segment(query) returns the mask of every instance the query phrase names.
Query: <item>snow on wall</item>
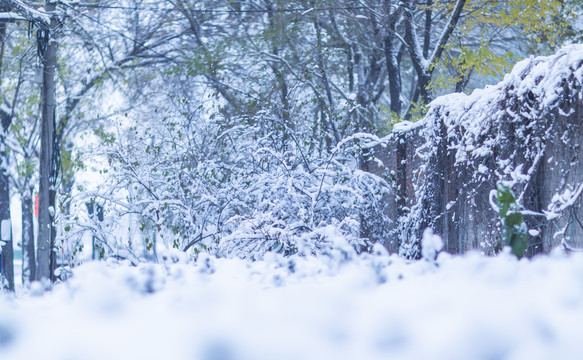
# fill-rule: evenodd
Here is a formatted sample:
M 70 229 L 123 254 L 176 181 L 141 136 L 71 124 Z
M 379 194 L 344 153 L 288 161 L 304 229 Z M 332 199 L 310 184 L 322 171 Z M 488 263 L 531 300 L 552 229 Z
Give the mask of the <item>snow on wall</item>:
M 404 130 L 412 134 L 400 138 L 417 139 L 407 147 L 408 155 L 414 157 L 407 167 L 392 160 L 396 156 L 387 154 L 384 159 L 387 170 L 400 174 L 412 172 L 416 175 L 407 177 L 407 185 L 414 188 L 403 207 L 398 233 L 401 254 L 413 257 L 421 256 L 420 239 L 424 229 L 430 227 L 443 236 L 446 250 L 453 254 L 479 248 L 487 253 L 492 252 L 499 232 L 497 213 L 490 207 L 488 195 L 498 180 L 511 181 L 520 203 L 529 213 L 524 219 L 532 230 L 529 242 L 528 255 L 545 252 L 562 242 L 567 248 L 583 248 L 583 212 L 581 194 L 583 190 L 583 164 L 581 156 L 583 104 L 582 99 L 583 69 L 583 45 L 570 45 L 551 56 L 531 58 L 521 61 L 499 84 L 474 91 L 471 95 L 453 94 L 441 97 L 432 102 L 427 116 L 415 126 L 409 126 Z M 394 146 L 387 146 L 387 153 L 400 151 Z M 386 138 L 389 143 L 395 138 L 393 134 Z

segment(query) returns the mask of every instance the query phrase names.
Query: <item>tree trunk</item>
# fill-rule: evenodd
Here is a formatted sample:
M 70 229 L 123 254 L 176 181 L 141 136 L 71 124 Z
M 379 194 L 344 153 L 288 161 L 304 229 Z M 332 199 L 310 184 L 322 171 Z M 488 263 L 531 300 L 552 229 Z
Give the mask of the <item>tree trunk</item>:
M 432 99 L 432 95 L 429 87 L 431 83 L 432 74 L 436 65 L 439 61 L 452 34 L 458 23 L 467 0 L 457 0 L 455 4 L 452 12 L 446 24 L 443 32 L 437 41 L 433 51 L 429 57 L 425 54 L 429 54 L 429 34 L 426 34 L 424 46 L 428 48 L 421 49 L 419 38 L 416 31 L 416 25 L 413 18 L 413 9 L 416 5 L 411 2 L 404 9 L 405 33 L 405 40 L 409 49 L 412 64 L 417 74 L 418 81 L 416 92 L 418 92 L 424 104 L 428 104 Z M 426 13 L 426 18 L 425 31 L 432 28 L 430 22 L 431 18 L 430 13 Z
M 427 0 L 425 12 L 425 24 L 424 33 L 423 54 L 424 58 L 428 58 L 429 54 L 431 38 L 432 24 L 433 20 L 432 19 L 432 12 L 433 0 Z
M 10 211 L 9 180 L 3 165 L 0 171 L 0 238 L 5 244 L 2 248 L 2 268 L 1 270 L 2 274 L 7 281 L 5 288 L 12 290 L 14 290 L 14 262 L 13 264 L 14 256 L 11 232 Z
M 52 238 L 52 231 L 54 214 L 56 210 L 53 204 L 51 209 L 50 193 L 51 189 L 54 185 L 51 180 L 51 170 L 53 163 L 55 111 L 55 75 L 57 43 L 51 38 L 54 34 L 52 31 L 57 27 L 58 23 L 54 14 L 51 18 L 51 32 L 48 47 L 44 55 L 43 65 L 42 109 L 40 167 L 39 202 L 39 227 L 38 250 L 38 270 L 35 275 L 37 280 L 47 279 L 51 279 L 54 268 L 54 264 L 51 260 L 54 244 L 54 238 Z M 46 12 L 53 13 L 56 7 L 55 3 L 47 3 Z
M 36 267 L 33 222 L 33 202 L 32 191 L 27 191 L 22 198 L 22 203 L 21 207 L 22 211 L 22 254 L 23 259 L 22 264 L 22 281 L 25 286 L 35 279 L 35 273 Z
M 401 84 L 400 71 L 394 46 L 392 35 L 387 35 L 384 40 L 386 63 L 389 81 L 389 90 L 391 103 L 390 106 L 390 110 L 398 116 L 401 116 L 401 103 L 400 99 L 401 91 Z
M 0 230 L 0 238 L 5 244 L 1 250 L 1 265 L 0 272 L 6 280 L 5 287 L 14 291 L 14 286 L 13 245 L 11 240 L 9 181 L 6 171 L 6 165 L 4 160 L 5 156 L 5 137 L 11 121 L 11 115 L 7 113 L 2 112 L 1 120 L 2 129 L 0 149 Z M 1 44 L 0 63 L 0 70 L 1 70 L 4 48 L 4 43 L 6 31 L 6 22 L 0 22 L 0 40 Z M 0 9 L 4 10 L 5 5 L 3 4 Z
M 421 99 L 425 105 L 429 104 L 433 100 L 433 96 L 430 88 L 431 82 L 431 72 L 424 72 L 419 74 L 418 75 L 418 88 Z

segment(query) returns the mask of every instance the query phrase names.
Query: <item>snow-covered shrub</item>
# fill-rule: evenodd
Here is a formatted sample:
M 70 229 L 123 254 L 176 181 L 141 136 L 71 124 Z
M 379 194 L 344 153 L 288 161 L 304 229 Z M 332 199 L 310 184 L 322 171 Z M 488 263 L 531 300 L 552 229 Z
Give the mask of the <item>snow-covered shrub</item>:
M 440 236 L 433 233 L 433 230 L 430 228 L 426 228 L 423 234 L 422 243 L 422 257 L 427 261 L 433 262 L 437 259 L 437 255 L 442 249 L 444 244 Z
M 239 256 L 260 256 L 267 251 L 274 251 L 290 254 L 300 251 L 315 254 L 327 251 L 335 246 L 335 236 L 339 235 L 347 240 L 356 250 L 361 251 L 369 247 L 371 240 L 362 237 L 362 223 L 364 219 L 371 218 L 381 212 L 376 208 L 377 214 L 370 213 L 369 199 L 379 198 L 387 189 L 382 180 L 375 176 L 334 161 L 334 164 L 327 167 L 323 164 L 310 172 L 301 167 L 292 170 L 280 168 L 276 171 L 255 174 L 246 188 L 235 197 L 238 205 L 231 208 L 232 215 L 224 223 L 226 236 L 219 241 L 217 248 L 220 254 L 235 254 Z M 330 234 L 330 226 L 335 230 L 339 234 Z M 378 199 L 376 204 L 383 205 Z
M 207 116 L 200 105 L 176 99 L 173 109 L 166 109 L 162 117 L 160 109 L 152 116 L 154 120 L 135 121 L 131 126 L 120 126 L 118 132 L 110 135 L 116 141 L 104 141 L 101 150 L 109 163 L 109 181 L 95 194 L 89 194 L 107 204 L 108 232 L 103 225 L 91 228 L 108 251 L 123 247 L 126 254 L 147 257 L 159 247 L 198 252 L 207 251 L 220 255 L 259 258 L 269 251 L 290 254 L 297 253 L 320 254 L 345 245 L 337 243 L 340 237 L 359 252 L 369 248 L 374 239 L 369 238 L 371 232 L 366 229 L 367 224 L 377 224 L 390 221 L 385 215 L 383 197 L 390 188 L 382 178 L 358 169 L 361 145 L 378 139 L 364 134 L 353 136 L 330 150 L 314 141 L 309 129 L 289 129 L 274 115 L 262 112 L 252 117 L 227 120 L 219 115 Z M 142 240 L 120 243 L 115 229 L 122 227 L 122 218 L 132 215 L 139 225 L 138 237 Z

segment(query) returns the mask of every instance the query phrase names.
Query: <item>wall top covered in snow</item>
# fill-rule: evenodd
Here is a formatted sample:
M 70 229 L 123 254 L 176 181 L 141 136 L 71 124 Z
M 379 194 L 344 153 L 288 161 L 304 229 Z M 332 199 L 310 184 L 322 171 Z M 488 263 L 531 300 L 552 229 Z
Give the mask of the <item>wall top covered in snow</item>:
M 562 242 L 567 247 L 583 247 L 583 223 L 576 219 L 583 219 L 581 195 L 583 191 L 583 163 L 581 156 L 583 106 L 582 102 L 583 66 L 583 45 L 570 45 L 550 56 L 529 58 L 517 63 L 512 72 L 496 85 L 476 90 L 470 94 L 453 94 L 441 97 L 430 103 L 427 116 L 417 124 L 406 123 L 385 139 L 388 143 L 385 156 L 380 156 L 387 169 L 395 173 L 397 193 L 406 198 L 401 204 L 397 231 L 401 253 L 418 258 L 421 253 L 419 240 L 424 229 L 430 227 L 443 236 L 448 251 L 455 253 L 475 249 L 490 253 L 494 250 L 499 232 L 499 220 L 489 201 L 490 192 L 500 180 L 511 183 L 523 208 L 529 210 L 526 220 L 532 230 L 528 255 L 547 251 Z

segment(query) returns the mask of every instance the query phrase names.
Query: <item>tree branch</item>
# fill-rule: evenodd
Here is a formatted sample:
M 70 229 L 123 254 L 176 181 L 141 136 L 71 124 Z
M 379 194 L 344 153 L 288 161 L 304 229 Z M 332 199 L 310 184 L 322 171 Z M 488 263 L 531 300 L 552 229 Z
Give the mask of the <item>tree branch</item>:
M 456 27 L 461 15 L 463 9 L 466 3 L 466 0 L 457 0 L 453 11 L 444 30 L 437 43 L 433 53 L 429 59 L 429 63 L 431 68 L 433 68 L 435 64 L 439 60 L 442 55 L 446 45 L 453 32 Z

